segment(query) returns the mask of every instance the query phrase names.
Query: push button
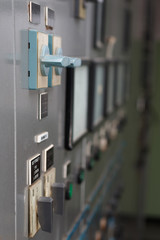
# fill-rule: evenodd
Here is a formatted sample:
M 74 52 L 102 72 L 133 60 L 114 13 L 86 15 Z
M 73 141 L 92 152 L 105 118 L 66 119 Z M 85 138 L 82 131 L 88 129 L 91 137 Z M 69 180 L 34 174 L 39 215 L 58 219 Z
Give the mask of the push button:
M 84 181 L 85 173 L 84 169 L 82 168 L 81 167 L 78 171 L 77 176 L 77 183 L 80 184 Z
M 73 192 L 73 183 L 69 181 L 66 183 L 65 197 L 66 200 L 70 200 L 72 198 Z

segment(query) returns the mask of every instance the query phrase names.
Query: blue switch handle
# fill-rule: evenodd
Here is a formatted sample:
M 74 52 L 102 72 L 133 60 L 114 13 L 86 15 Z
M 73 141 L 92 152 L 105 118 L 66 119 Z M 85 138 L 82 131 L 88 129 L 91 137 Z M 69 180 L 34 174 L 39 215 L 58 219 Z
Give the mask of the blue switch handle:
M 76 67 L 80 67 L 82 63 L 81 59 L 79 58 L 73 58 L 69 57 L 70 61 L 70 65 L 67 67 L 74 67 L 72 68 Z
M 42 58 L 41 59 L 41 64 L 43 64 L 47 67 L 55 66 L 56 67 L 68 67 L 66 66 L 70 65 L 70 59 L 68 57 L 55 55 L 47 55 Z
M 58 75 L 60 75 L 61 69 L 61 68 L 66 67 L 77 67 L 81 66 L 81 59 L 77 58 L 73 58 L 64 56 L 62 54 L 62 49 L 60 48 L 57 49 L 56 55 L 50 55 L 50 52 L 48 46 L 44 45 L 42 46 L 41 55 L 40 64 L 41 68 L 41 72 L 43 76 L 48 76 L 49 72 L 49 68 L 53 66 L 54 67 L 56 67 L 57 72 L 58 70 Z

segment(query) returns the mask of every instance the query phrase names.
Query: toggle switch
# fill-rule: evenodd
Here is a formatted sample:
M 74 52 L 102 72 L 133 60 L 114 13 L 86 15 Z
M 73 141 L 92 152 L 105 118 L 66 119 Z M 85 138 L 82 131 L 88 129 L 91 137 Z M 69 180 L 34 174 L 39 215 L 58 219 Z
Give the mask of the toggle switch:
M 29 84 L 28 88 L 31 89 L 38 89 L 45 88 L 53 86 L 58 85 L 60 84 L 61 80 L 60 76 L 62 71 L 62 68 L 67 67 L 76 67 L 81 66 L 81 59 L 68 57 L 64 56 L 63 55 L 61 44 L 61 38 L 56 36 L 50 35 L 44 33 L 38 32 L 35 30 L 29 30 L 28 35 L 29 42 L 28 43 L 28 55 L 29 59 L 28 72 L 28 80 Z
M 42 46 L 40 62 L 41 62 L 41 72 L 43 76 L 48 76 L 49 72 L 49 67 L 60 67 L 60 68 L 69 66 L 71 63 L 70 58 L 62 55 L 62 50 L 61 48 L 57 48 L 55 55 L 50 55 L 49 47 L 45 45 L 43 46 Z
M 64 210 L 64 206 L 65 192 L 65 185 L 62 183 L 54 183 L 52 186 L 52 191 L 53 203 L 54 213 L 59 215 L 63 215 Z
M 51 233 L 53 229 L 53 199 L 50 197 L 40 197 L 38 200 L 38 217 L 39 221 L 42 231 L 48 232 Z

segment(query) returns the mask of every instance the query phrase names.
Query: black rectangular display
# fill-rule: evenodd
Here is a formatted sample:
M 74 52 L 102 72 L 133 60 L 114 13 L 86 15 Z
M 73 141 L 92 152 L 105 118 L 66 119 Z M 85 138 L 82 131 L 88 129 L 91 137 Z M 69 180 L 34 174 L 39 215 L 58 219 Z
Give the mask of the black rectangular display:
M 44 150 L 43 150 L 42 154 L 43 160 L 43 171 L 45 172 L 52 167 L 53 167 L 54 163 L 54 146 L 52 143 L 49 147 Z

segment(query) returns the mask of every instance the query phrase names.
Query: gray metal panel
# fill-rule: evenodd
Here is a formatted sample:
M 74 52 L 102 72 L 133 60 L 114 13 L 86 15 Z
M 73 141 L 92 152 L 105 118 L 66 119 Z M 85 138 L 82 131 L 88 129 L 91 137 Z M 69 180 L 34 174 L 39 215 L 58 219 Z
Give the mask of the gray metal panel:
M 14 38 L 13 34 L 14 26 L 12 4 L 12 0 L 8 0 L 4 1 L 0 1 L 0 23 L 1 41 L 0 68 L 0 125 L 0 184 L 1 182 L 0 189 L 0 217 L 0 238 L 10 240 L 14 239 L 15 231 L 15 210 L 14 191 L 15 187 L 14 174 L 14 166 L 15 162 L 14 147 L 14 79 L 14 70 L 13 66 L 14 60 Z

